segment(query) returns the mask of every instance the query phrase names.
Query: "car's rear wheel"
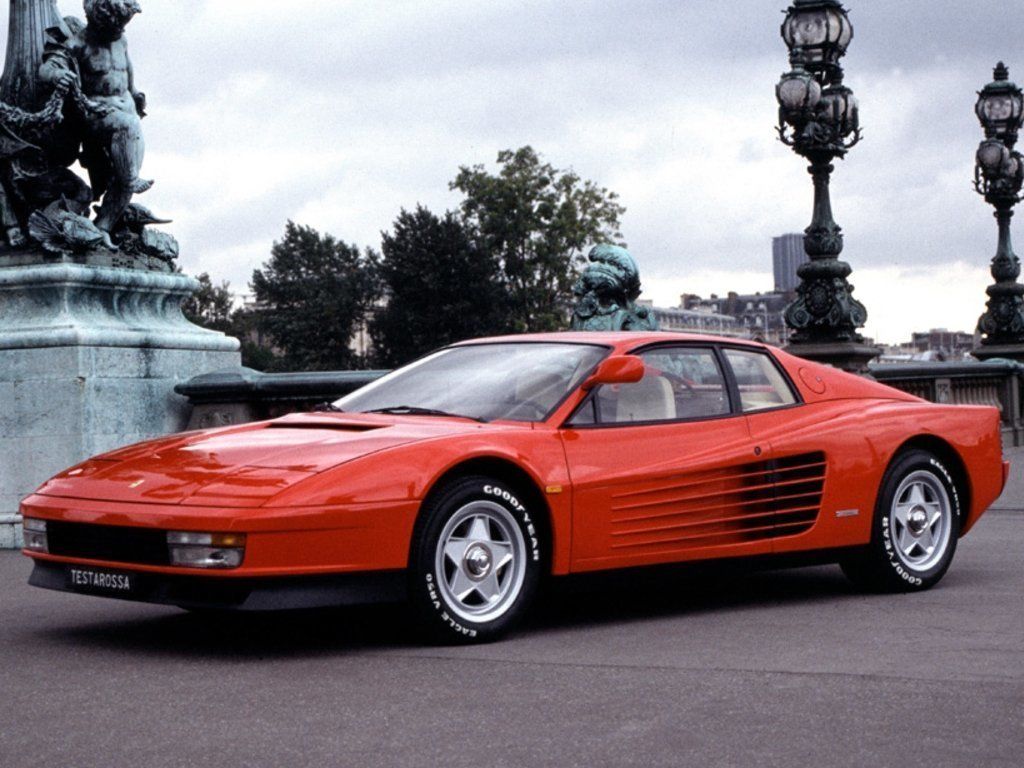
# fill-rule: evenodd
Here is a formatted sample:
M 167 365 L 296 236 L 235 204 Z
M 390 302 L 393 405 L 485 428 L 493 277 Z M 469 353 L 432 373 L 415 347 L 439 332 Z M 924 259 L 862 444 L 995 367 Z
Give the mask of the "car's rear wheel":
M 460 478 L 439 489 L 426 503 L 415 529 L 409 567 L 409 594 L 422 627 L 431 638 L 443 642 L 480 642 L 495 639 L 511 629 L 522 617 L 536 593 L 544 560 L 541 521 L 536 510 L 527 508 L 520 491 L 503 481 L 481 476 Z
M 960 534 L 961 514 L 959 493 L 951 473 L 939 458 L 927 451 L 910 450 L 897 457 L 884 476 L 874 514 L 872 537 L 870 545 L 841 563 L 844 572 L 856 585 L 876 591 L 916 591 L 931 588 L 942 578 L 952 561 Z

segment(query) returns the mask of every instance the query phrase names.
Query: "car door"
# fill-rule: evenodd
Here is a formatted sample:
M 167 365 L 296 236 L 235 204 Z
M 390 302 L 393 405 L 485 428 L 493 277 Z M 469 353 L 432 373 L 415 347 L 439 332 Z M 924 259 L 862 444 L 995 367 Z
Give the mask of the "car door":
M 675 346 L 654 347 L 640 353 L 648 370 L 639 383 L 596 388 L 561 430 L 573 491 L 573 530 L 572 569 L 580 571 L 733 555 L 769 553 L 772 524 L 767 502 L 773 492 L 766 468 L 725 376 L 720 353 L 711 346 Z
M 859 503 L 846 504 L 827 496 L 829 472 L 857 473 L 858 464 L 846 457 L 860 457 L 868 460 L 871 455 L 853 421 L 839 418 L 833 403 L 807 407 L 801 403 L 794 388 L 782 369 L 767 350 L 725 347 L 722 356 L 736 388 L 734 399 L 739 401 L 752 437 L 761 447 L 771 469 L 775 493 L 773 505 L 773 550 L 779 552 L 835 546 L 846 542 L 841 533 L 859 513 Z M 823 516 L 822 509 L 833 509 L 833 515 Z

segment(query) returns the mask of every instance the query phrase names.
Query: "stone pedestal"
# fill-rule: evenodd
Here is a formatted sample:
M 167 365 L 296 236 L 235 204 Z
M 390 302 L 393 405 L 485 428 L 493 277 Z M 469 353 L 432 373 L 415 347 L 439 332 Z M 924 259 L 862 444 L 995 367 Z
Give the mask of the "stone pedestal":
M 194 292 L 198 283 L 185 275 L 67 263 L 0 267 L 0 548 L 20 545 L 19 501 L 53 474 L 94 454 L 137 441 L 185 429 L 189 415 L 188 400 L 174 393 L 174 386 L 201 373 L 240 366 L 239 341 L 189 323 L 181 313 L 181 303 Z

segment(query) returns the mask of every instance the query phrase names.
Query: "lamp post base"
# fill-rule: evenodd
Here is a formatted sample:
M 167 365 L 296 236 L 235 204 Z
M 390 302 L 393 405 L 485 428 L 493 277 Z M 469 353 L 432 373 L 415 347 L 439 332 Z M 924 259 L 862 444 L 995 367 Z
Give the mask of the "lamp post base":
M 828 365 L 847 372 L 857 374 L 867 374 L 869 362 L 883 353 L 880 348 L 861 343 L 849 342 L 827 342 L 825 343 L 792 343 L 785 347 L 785 351 L 796 356 L 816 362 Z

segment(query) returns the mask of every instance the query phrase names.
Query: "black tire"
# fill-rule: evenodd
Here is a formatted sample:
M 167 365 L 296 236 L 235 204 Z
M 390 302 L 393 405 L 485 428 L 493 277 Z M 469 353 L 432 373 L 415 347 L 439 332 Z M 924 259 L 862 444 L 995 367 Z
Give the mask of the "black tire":
M 898 454 L 883 477 L 873 517 L 871 543 L 840 563 L 845 575 L 858 587 L 877 592 L 911 592 L 929 589 L 941 580 L 952 562 L 961 528 L 962 513 L 958 488 L 949 470 L 939 458 L 927 451 L 915 449 Z
M 485 476 L 469 476 L 452 481 L 432 493 L 422 509 L 413 533 L 408 573 L 410 601 L 421 629 L 432 641 L 455 644 L 487 642 L 503 636 L 521 620 L 536 596 L 546 558 L 547 544 L 541 510 L 527 508 L 522 491 L 506 482 Z

